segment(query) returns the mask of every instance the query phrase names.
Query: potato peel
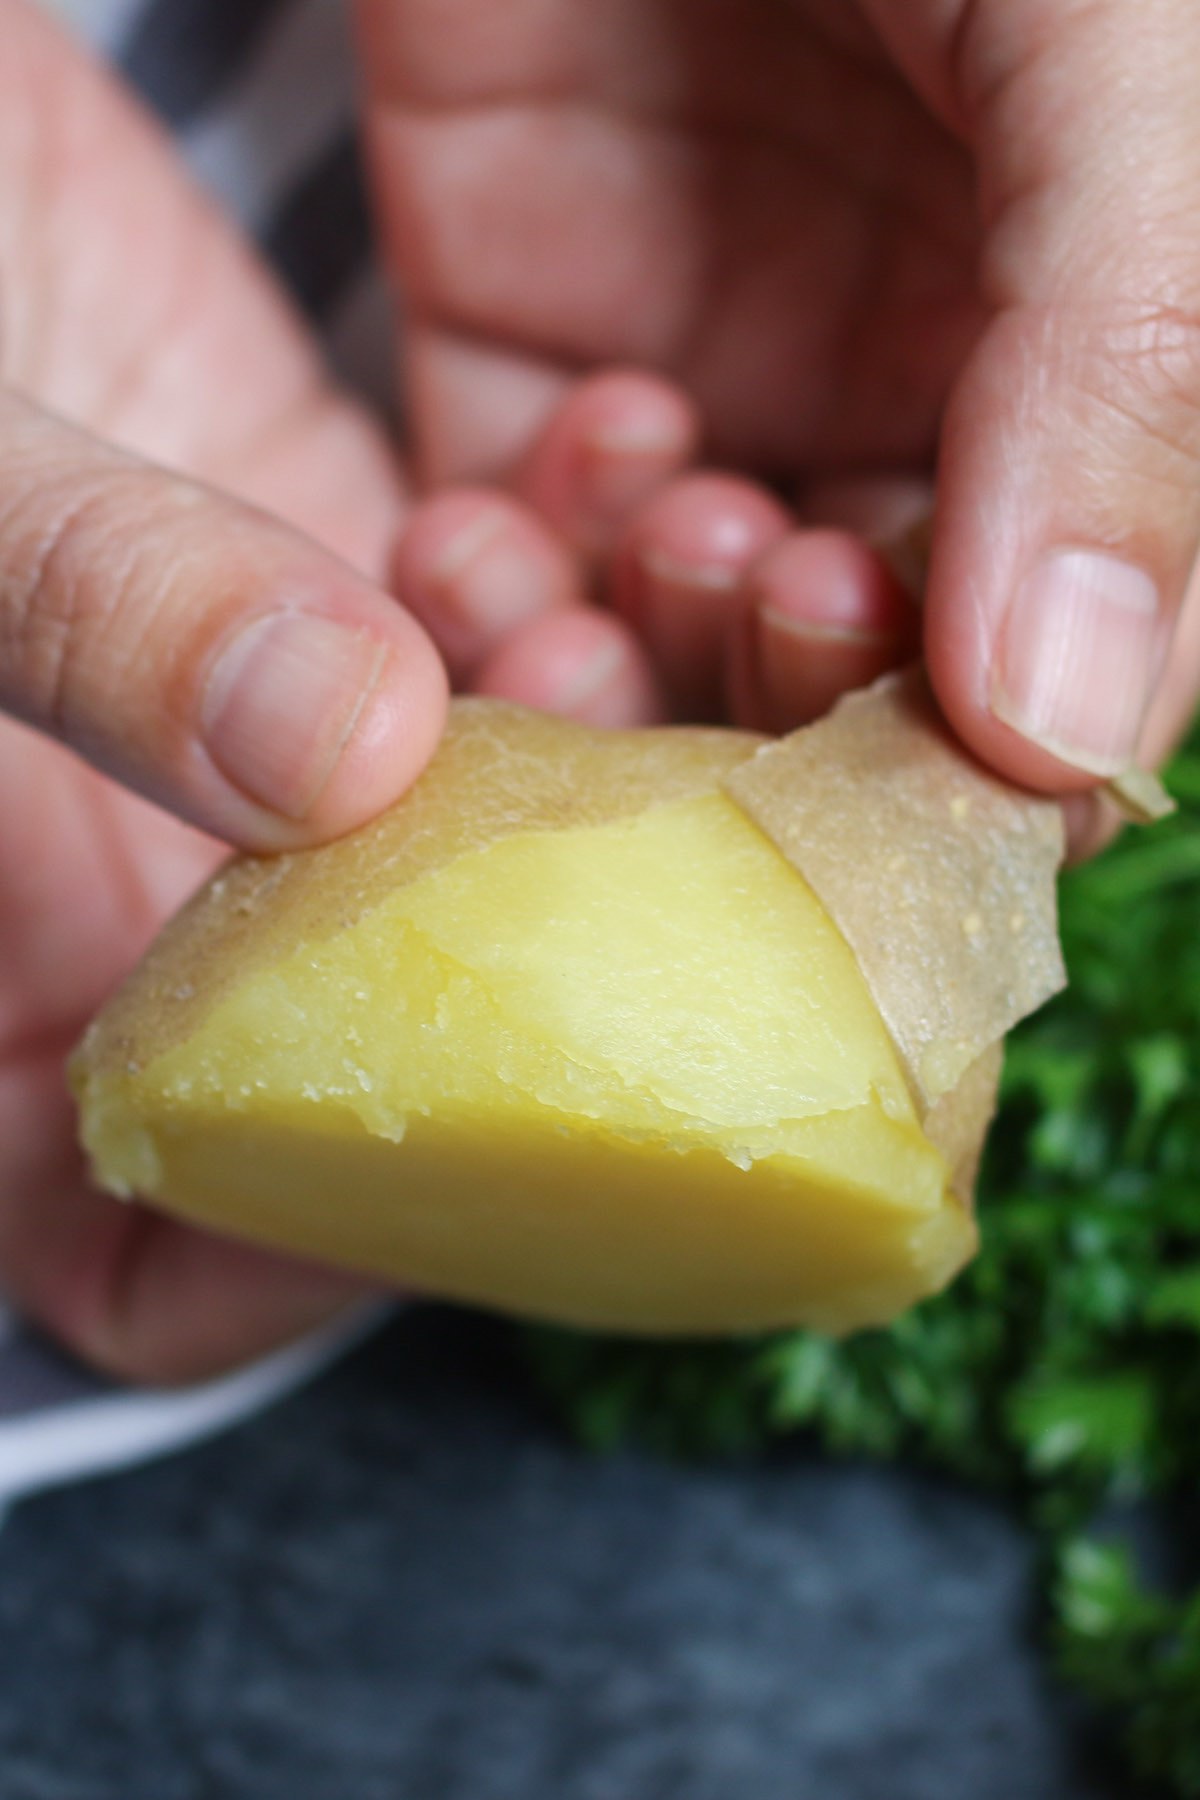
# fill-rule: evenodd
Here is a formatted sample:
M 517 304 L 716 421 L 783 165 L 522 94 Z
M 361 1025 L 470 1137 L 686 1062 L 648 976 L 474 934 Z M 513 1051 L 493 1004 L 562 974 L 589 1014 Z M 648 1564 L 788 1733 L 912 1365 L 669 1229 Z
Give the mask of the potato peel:
M 76 1055 L 144 1066 L 185 1040 L 223 994 L 234 988 L 259 957 L 264 916 L 276 938 L 318 942 L 352 926 L 392 891 L 462 856 L 520 832 L 604 824 L 710 790 L 764 741 L 756 735 L 720 729 L 664 729 L 627 733 L 589 731 L 518 706 L 491 700 L 454 700 L 431 780 L 418 782 L 400 802 L 357 833 L 317 850 L 270 856 L 234 856 L 182 909 L 88 1031 Z M 447 791 L 456 795 L 452 814 L 445 804 Z
M 1010 1029 L 1066 985 L 1057 920 L 1056 878 L 1065 850 L 1060 806 L 1016 790 L 972 761 L 941 722 L 923 675 L 913 670 L 845 698 L 826 719 L 759 751 L 724 777 L 725 789 L 810 884 L 852 948 L 926 1115 Z
M 968 1209 L 1008 1028 L 1061 985 L 1053 886 L 1063 842 L 1058 808 L 1016 793 L 966 760 L 939 721 L 921 679 L 908 675 L 844 702 L 828 720 L 770 746 L 750 734 L 683 729 L 606 734 L 488 700 L 457 702 L 435 764 L 398 805 L 349 839 L 291 856 L 234 858 L 171 924 L 87 1033 L 70 1070 L 97 1178 L 113 1192 L 138 1193 L 195 1222 L 456 1298 L 569 1322 L 653 1332 L 761 1329 L 794 1322 L 836 1331 L 882 1322 L 947 1282 L 978 1241 Z

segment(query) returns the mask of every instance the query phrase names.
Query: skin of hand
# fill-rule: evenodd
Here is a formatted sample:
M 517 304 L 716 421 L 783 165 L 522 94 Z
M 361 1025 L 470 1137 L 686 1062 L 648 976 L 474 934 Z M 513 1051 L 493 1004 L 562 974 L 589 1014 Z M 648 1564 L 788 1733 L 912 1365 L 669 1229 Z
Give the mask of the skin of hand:
M 1133 758 L 1157 761 L 1191 713 L 1200 676 L 1200 593 L 1192 580 L 1200 518 L 1200 130 L 1195 102 L 1200 10 L 1187 0 L 734 0 L 356 0 L 368 99 L 368 139 L 383 240 L 406 299 L 407 384 L 424 477 L 460 486 L 421 507 L 396 565 L 396 589 L 426 621 L 459 682 L 614 724 L 670 711 L 786 728 L 911 652 L 918 633 L 944 710 L 970 747 L 1012 779 L 1059 793 L 1084 792 Z M 923 625 L 874 547 L 931 504 L 937 505 Z M 698 445 L 733 476 L 694 470 Z
M 0 869 L 0 1289 L 88 1359 L 120 1374 L 165 1381 L 204 1374 L 283 1341 L 353 1300 L 347 1279 L 221 1242 L 88 1191 L 78 1152 L 62 1061 L 90 1015 L 168 914 L 222 853 L 217 839 L 261 849 L 301 844 L 351 828 L 405 788 L 433 748 L 443 716 L 444 674 L 426 636 L 379 585 L 408 501 L 387 447 L 368 420 L 330 386 L 304 330 L 246 248 L 188 184 L 160 133 L 40 10 L 22 0 L 0 0 L 0 710 Z
M 310 344 L 245 250 L 186 186 L 156 132 L 25 0 L 0 0 L 0 473 L 0 704 L 38 730 L 0 721 L 0 1143 L 0 1283 L 74 1346 L 114 1370 L 171 1379 L 213 1369 L 290 1335 L 352 1296 L 345 1282 L 191 1234 L 88 1193 L 72 1144 L 61 1057 L 87 1015 L 218 850 L 104 777 L 114 775 L 224 840 L 277 848 L 346 830 L 403 788 L 434 744 L 444 692 L 426 640 L 380 590 L 386 573 L 422 615 L 463 683 L 619 723 L 671 710 L 787 725 L 911 650 L 917 625 L 904 593 L 871 547 L 925 507 L 939 454 L 925 648 L 945 709 L 973 748 L 1018 780 L 1066 791 L 1165 744 L 1194 698 L 1200 627 L 1186 592 L 1200 509 L 1195 198 L 1200 178 L 1190 76 L 1200 60 L 1200 16 L 1183 0 L 949 0 L 512 0 L 359 0 L 377 195 L 390 258 L 409 296 L 408 381 L 425 479 L 459 486 L 421 510 L 388 571 L 404 501 L 386 450 L 365 420 L 327 387 Z M 699 444 L 736 475 L 695 472 Z

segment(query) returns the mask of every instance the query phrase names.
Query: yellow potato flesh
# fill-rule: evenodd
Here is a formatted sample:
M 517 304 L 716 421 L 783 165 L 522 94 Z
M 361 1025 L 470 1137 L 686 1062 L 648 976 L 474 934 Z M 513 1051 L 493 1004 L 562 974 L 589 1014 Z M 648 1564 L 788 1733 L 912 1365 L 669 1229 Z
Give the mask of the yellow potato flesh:
M 715 789 L 602 825 L 512 834 L 397 887 L 346 928 L 273 950 L 219 996 L 184 1040 L 142 1063 L 85 1070 L 80 1080 L 86 1140 L 100 1179 L 210 1225 L 356 1267 L 441 1294 L 559 1321 L 647 1332 L 725 1332 L 801 1323 L 835 1331 L 885 1320 L 946 1282 L 974 1248 L 974 1226 L 919 1124 L 889 1039 L 850 951 L 807 886 L 731 801 Z

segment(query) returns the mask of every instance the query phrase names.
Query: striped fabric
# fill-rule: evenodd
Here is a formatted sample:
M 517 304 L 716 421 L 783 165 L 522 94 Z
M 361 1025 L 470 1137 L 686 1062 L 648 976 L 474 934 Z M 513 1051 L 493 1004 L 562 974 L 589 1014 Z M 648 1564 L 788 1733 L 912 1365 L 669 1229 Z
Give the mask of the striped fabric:
M 176 134 L 188 165 L 259 243 L 328 344 L 334 364 L 379 404 L 386 404 L 390 370 L 390 309 L 380 280 L 370 261 L 366 212 L 353 132 L 351 66 L 341 0 L 45 0 L 99 51 L 112 59 Z M 162 1453 L 231 1424 L 305 1381 L 374 1325 L 378 1312 L 322 1333 L 229 1379 L 182 1393 L 127 1392 L 106 1383 L 64 1357 L 0 1305 L 0 1512 L 16 1496 Z

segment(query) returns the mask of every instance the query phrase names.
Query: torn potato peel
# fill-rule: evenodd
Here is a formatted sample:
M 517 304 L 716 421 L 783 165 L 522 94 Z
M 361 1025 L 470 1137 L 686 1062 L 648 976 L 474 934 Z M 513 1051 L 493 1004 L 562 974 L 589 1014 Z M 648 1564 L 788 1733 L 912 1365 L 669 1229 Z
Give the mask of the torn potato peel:
M 1063 831 L 1056 806 L 1012 791 L 967 760 L 941 728 L 920 677 L 909 674 L 844 701 L 826 721 L 774 744 L 715 730 L 597 732 L 491 701 L 459 701 L 436 759 L 409 796 L 362 832 L 318 851 L 233 861 L 175 918 L 89 1031 L 71 1063 L 85 1142 L 98 1182 L 211 1228 L 340 1263 L 412 1288 L 562 1322 L 651 1333 L 744 1331 L 801 1323 L 836 1332 L 885 1321 L 947 1282 L 975 1247 L 970 1188 L 993 1103 L 1003 1033 L 1062 984 L 1054 902 Z

